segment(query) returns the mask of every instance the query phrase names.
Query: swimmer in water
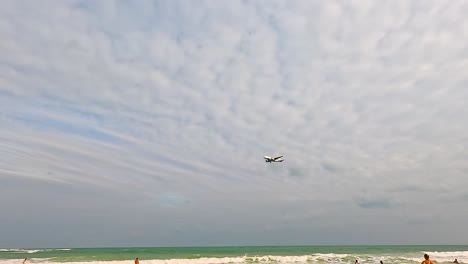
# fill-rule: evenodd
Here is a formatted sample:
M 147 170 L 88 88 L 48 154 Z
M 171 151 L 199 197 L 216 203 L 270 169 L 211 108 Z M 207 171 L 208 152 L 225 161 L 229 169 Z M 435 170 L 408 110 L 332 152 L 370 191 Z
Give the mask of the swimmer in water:
M 435 264 L 431 259 L 430 261 L 429 256 L 428 254 L 424 254 L 425 261 L 424 259 L 424 262 L 423 260 L 421 264 Z

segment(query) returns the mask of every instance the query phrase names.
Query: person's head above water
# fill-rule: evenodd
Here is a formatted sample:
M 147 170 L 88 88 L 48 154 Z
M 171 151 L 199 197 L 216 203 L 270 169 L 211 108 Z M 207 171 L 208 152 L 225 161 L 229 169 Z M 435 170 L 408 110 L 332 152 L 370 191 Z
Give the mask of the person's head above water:
M 428 254 L 424 254 L 424 257 L 426 260 L 429 259 L 429 255 Z

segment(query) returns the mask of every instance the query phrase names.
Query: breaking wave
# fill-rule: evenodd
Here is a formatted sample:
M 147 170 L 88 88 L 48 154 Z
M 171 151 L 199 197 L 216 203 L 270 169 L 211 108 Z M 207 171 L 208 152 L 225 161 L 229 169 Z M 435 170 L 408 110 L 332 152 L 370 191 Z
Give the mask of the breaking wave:
M 450 263 L 457 258 L 459 262 L 468 264 L 468 251 L 440 251 L 429 252 L 415 251 L 402 253 L 392 252 L 372 254 L 352 253 L 345 254 L 323 253 L 295 256 L 283 256 L 269 255 L 259 256 L 217 257 L 207 257 L 202 255 L 196 254 L 179 258 L 163 259 L 140 258 L 140 264 L 235 264 L 239 263 L 244 264 L 261 264 L 265 263 L 272 264 L 276 263 L 295 264 L 323 264 L 327 263 L 336 264 L 353 264 L 356 259 L 362 264 L 377 264 L 382 261 L 386 264 L 417 264 L 421 263 L 424 253 L 428 253 L 432 259 L 438 263 Z M 60 257 L 59 256 L 41 258 L 40 255 L 34 255 L 27 264 L 51 264 L 62 263 L 85 264 L 133 264 L 133 259 L 119 260 L 99 260 L 93 255 Z M 0 249 L 0 252 L 19 253 L 28 254 L 42 252 L 48 252 L 56 250 L 62 251 L 66 251 L 71 249 Z M 0 253 L 0 264 L 22 264 L 22 260 L 28 255 L 19 256 L 15 259 L 1 259 Z M 65 253 L 56 253 L 58 255 Z
M 0 252 L 17 253 L 25 253 L 30 254 L 42 252 L 59 251 L 68 251 L 72 249 L 0 249 Z

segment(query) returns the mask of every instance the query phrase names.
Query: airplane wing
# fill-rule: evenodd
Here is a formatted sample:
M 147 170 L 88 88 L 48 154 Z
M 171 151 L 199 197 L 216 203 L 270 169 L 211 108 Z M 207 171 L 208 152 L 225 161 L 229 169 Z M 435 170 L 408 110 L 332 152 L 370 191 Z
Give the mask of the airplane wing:
M 273 158 L 276 160 L 282 158 L 284 156 L 279 156 L 277 157 Z

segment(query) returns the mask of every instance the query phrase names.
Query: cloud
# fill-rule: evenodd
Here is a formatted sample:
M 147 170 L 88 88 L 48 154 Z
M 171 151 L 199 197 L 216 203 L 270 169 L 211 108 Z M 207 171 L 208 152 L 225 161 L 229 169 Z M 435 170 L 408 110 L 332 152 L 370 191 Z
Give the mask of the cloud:
M 332 163 L 330 162 L 323 162 L 321 165 L 324 170 L 331 173 L 339 172 L 340 170 L 340 168 Z
M 185 204 L 190 203 L 190 200 L 186 197 L 183 195 L 175 193 L 167 192 L 161 194 L 158 200 L 158 202 L 162 204 L 162 206 L 173 207 L 175 207 L 180 206 Z
M 430 221 L 426 219 L 411 219 L 407 221 L 409 225 L 419 226 L 428 224 Z
M 358 206 L 362 208 L 368 209 L 377 208 L 384 208 L 384 209 L 392 207 L 392 204 L 390 200 L 385 198 L 378 198 L 376 199 L 359 199 L 357 202 Z
M 297 177 L 303 177 L 305 176 L 305 172 L 301 169 L 296 167 L 290 167 L 288 170 L 290 176 Z
M 194 4 L 183 1 L 101 2 L 75 1 L 61 2 L 51 1 L 31 2 L 5 1 L 0 9 L 0 179 L 2 183 L 15 179 L 15 191 L 32 182 L 45 193 L 57 194 L 43 197 L 45 204 L 52 201 L 72 216 L 93 223 L 109 208 L 109 219 L 123 219 L 115 224 L 115 229 L 153 230 L 150 220 L 121 216 L 127 211 L 137 215 L 161 216 L 160 236 L 143 235 L 141 242 L 153 245 L 170 241 L 176 245 L 197 239 L 203 231 L 190 231 L 191 222 L 210 222 L 215 230 L 207 240 L 216 243 L 260 244 L 273 241 L 280 243 L 321 243 L 312 232 L 319 232 L 332 244 L 342 243 L 338 234 L 326 236 L 344 225 L 343 237 L 353 237 L 363 224 L 372 230 L 374 222 L 361 216 L 377 212 L 390 223 L 399 223 L 398 217 L 403 214 L 414 220 L 420 211 L 436 208 L 443 215 L 458 213 L 459 219 L 467 219 L 468 215 L 443 200 L 459 199 L 466 184 L 467 124 L 464 120 L 468 113 L 466 30 L 465 4 L 461 1 L 442 3 L 436 1 L 371 3 L 288 1 L 255 2 L 235 1 L 220 3 L 204 1 Z M 17 247 L 23 247 L 30 240 L 17 224 L 0 242 L 10 247 L 13 235 Z M 116 241 L 111 228 L 103 228 L 103 237 L 87 240 L 81 235 L 72 243 L 86 246 L 85 240 L 108 246 Z M 448 242 L 463 226 L 445 219 L 446 230 L 440 231 L 434 244 Z M 64 188 L 75 188 L 80 192 L 97 194 L 98 205 L 79 195 L 69 198 L 60 191 Z M 20 206 L 31 209 L 24 198 L 12 199 L 14 192 L 0 193 L 0 199 L 11 201 L 6 210 Z M 89 207 L 96 216 L 66 211 L 67 203 Z M 261 156 L 283 154 L 286 162 L 266 165 Z M 286 215 L 296 234 L 282 241 L 287 230 L 281 217 Z M 264 239 L 254 231 L 265 228 L 278 232 Z M 49 243 L 59 246 L 73 233 L 65 233 Z M 327 219 L 319 222 L 313 231 L 304 219 Z M 7 219 L 13 223 L 22 216 L 12 213 Z M 121 197 L 119 210 L 112 204 L 115 197 Z M 376 227 L 375 239 L 382 239 Z M 53 213 L 55 209 L 47 206 L 46 211 Z M 226 207 L 231 211 L 222 215 Z

